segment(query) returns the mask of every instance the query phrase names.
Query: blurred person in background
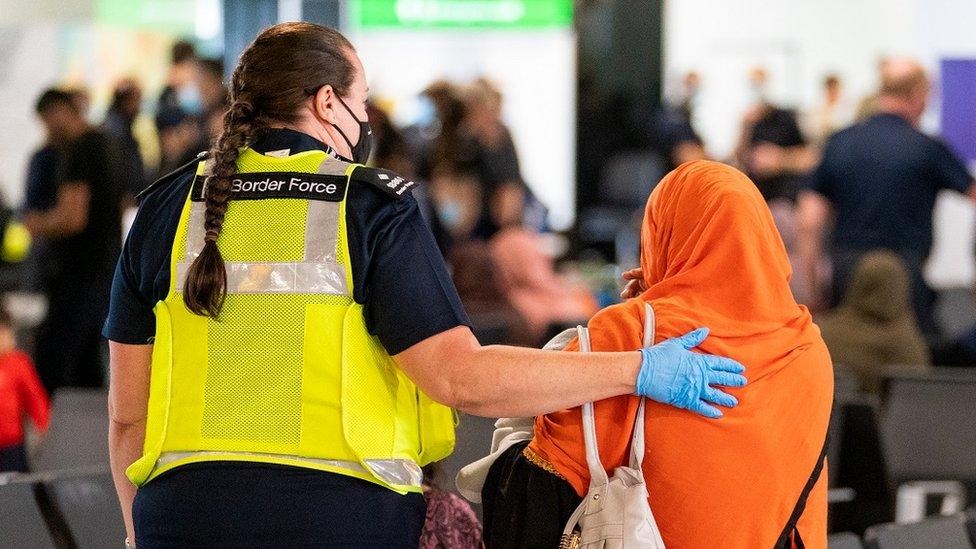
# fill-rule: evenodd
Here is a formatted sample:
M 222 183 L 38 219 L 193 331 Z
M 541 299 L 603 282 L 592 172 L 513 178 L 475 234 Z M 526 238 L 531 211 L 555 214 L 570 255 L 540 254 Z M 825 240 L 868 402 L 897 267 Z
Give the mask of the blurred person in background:
M 84 86 L 74 86 L 66 89 L 67 93 L 69 93 L 80 115 L 87 120 L 90 114 L 91 102 L 91 95 L 89 90 Z
M 205 131 L 198 118 L 189 115 L 183 110 L 176 108 L 169 108 L 158 112 L 156 116 L 156 124 L 158 131 L 160 147 L 160 163 L 157 173 L 158 178 L 169 173 L 197 157 L 199 153 L 206 149 L 205 144 L 206 140 Z
M 53 205 L 45 210 L 28 210 L 24 216 L 24 222 L 33 237 L 47 240 L 56 263 L 43 281 L 43 290 L 48 302 L 48 312 L 38 330 L 35 342 L 35 360 L 41 378 L 49 394 L 62 386 L 101 387 L 103 382 L 102 344 L 99 327 L 106 316 L 112 271 L 121 246 L 121 208 L 124 194 L 120 154 L 113 140 L 103 132 L 93 127 L 83 118 L 70 94 L 51 90 L 37 103 L 40 117 L 51 134 L 61 136 L 64 146 Z
M 843 85 L 838 74 L 828 74 L 823 81 L 823 93 L 822 102 L 808 112 L 805 118 L 805 132 L 812 145 L 820 148 L 833 133 L 848 126 L 853 122 L 854 114 L 852 107 L 843 93 Z
M 701 85 L 701 77 L 696 71 L 690 71 L 682 78 L 682 89 L 676 102 L 664 105 L 655 118 L 652 139 L 656 148 L 664 159 L 669 171 L 686 162 L 694 160 L 701 160 L 707 157 L 703 141 L 693 127 L 694 112 Z
M 53 207 L 57 201 L 60 160 L 63 150 L 69 139 L 60 126 L 49 123 L 43 114 L 49 110 L 55 102 L 64 97 L 64 91 L 50 87 L 41 94 L 36 102 L 35 109 L 44 129 L 44 140 L 40 147 L 34 151 L 29 159 L 25 183 L 24 200 L 21 208 L 23 213 L 47 211 Z M 57 269 L 58 257 L 52 253 L 50 244 L 45 238 L 36 236 L 31 244 L 28 273 L 28 288 L 37 291 L 43 291 L 45 283 Z
M 417 122 L 404 130 L 404 138 L 413 155 L 418 175 L 422 180 L 430 181 L 435 173 L 442 170 L 453 171 L 453 165 L 458 162 L 457 147 L 460 140 L 460 129 L 465 117 L 465 107 L 457 87 L 446 80 L 439 80 L 432 83 L 422 91 L 418 99 L 420 111 Z
M 416 180 L 417 172 L 410 151 L 402 133 L 395 125 L 388 114 L 374 103 L 370 102 L 366 105 L 371 127 L 373 131 L 372 138 L 374 145 L 371 152 L 370 163 L 377 166 L 382 166 L 398 173 L 411 180 Z M 416 197 L 416 189 L 413 193 Z
M 768 74 L 764 68 L 756 67 L 750 71 L 748 80 L 754 103 L 743 116 L 740 136 L 734 154 L 737 163 L 755 183 L 767 201 L 782 198 L 791 201 L 795 201 L 802 177 L 813 165 L 811 151 L 801 132 L 795 112 L 775 105 L 768 98 Z
M 370 102 L 367 106 L 368 117 L 373 131 L 372 140 L 374 145 L 370 158 L 370 165 L 384 167 L 398 173 L 411 180 L 418 180 L 418 171 L 413 152 L 404 135 L 395 125 L 389 115 L 374 103 Z M 456 235 L 446 228 L 439 215 L 437 206 L 450 200 L 442 194 L 435 199 L 436 192 L 452 194 L 454 186 L 443 182 L 444 176 L 437 184 L 418 185 L 412 193 L 417 200 L 421 214 L 433 233 L 442 253 L 446 254 Z M 451 230 L 464 231 L 452 225 Z
M 189 40 L 179 40 L 171 47 L 171 64 L 168 70 L 165 84 L 160 94 L 157 104 L 157 113 L 173 109 L 178 109 L 192 115 L 200 114 L 202 107 L 202 100 L 198 82 L 200 69 L 195 46 Z
M 912 308 L 909 276 L 900 258 L 888 250 L 876 250 L 868 253 L 861 258 L 853 274 L 841 304 L 822 318 L 818 323 L 835 364 L 847 367 L 858 376 L 861 391 L 876 393 L 880 391 L 880 381 L 891 367 L 898 366 L 899 373 L 910 367 L 920 374 L 931 366 L 930 353 L 918 327 Z
M 202 113 L 199 121 L 202 126 L 201 132 L 203 137 L 198 147 L 198 152 L 208 150 L 220 132 L 223 114 L 228 106 L 228 93 L 224 80 L 224 65 L 222 60 L 217 58 L 205 58 L 199 60 L 199 77 L 198 84 L 200 92 Z
M 855 113 L 855 122 L 859 123 L 865 121 L 876 113 L 878 109 L 878 103 L 880 84 L 884 77 L 888 64 L 894 58 L 887 56 L 882 56 L 878 58 L 876 66 L 877 76 L 879 83 L 877 88 L 869 94 L 861 98 L 857 105 Z
M 179 40 L 173 46 L 171 52 L 171 63 L 165 85 L 159 97 L 156 113 L 156 123 L 160 145 L 160 164 L 157 171 L 157 177 L 164 175 L 187 163 L 208 147 L 208 140 L 210 129 L 205 116 L 205 104 L 201 81 L 212 81 L 211 77 L 201 78 L 201 72 L 212 72 L 203 70 L 194 45 L 186 40 Z M 214 100 L 217 93 L 211 93 L 210 100 Z M 205 86 L 212 92 L 215 86 Z
M 133 132 L 134 123 L 140 112 L 142 100 L 142 90 L 138 83 L 132 78 L 127 78 L 118 83 L 113 93 L 112 100 L 101 128 L 114 138 L 121 154 L 122 166 L 122 179 L 126 192 L 132 200 L 144 189 L 147 184 L 144 164 L 139 144 Z
M 837 133 L 828 140 L 821 162 L 799 202 L 798 269 L 811 293 L 807 301 L 815 305 L 839 303 L 853 271 L 864 255 L 875 248 L 894 251 L 906 265 L 911 283 L 912 306 L 921 329 L 930 344 L 938 341 L 940 334 L 933 315 L 934 293 L 925 282 L 923 268 L 931 250 L 933 239 L 933 209 L 938 191 L 951 189 L 976 199 L 976 185 L 965 166 L 942 141 L 928 136 L 916 128 L 926 108 L 930 87 L 924 68 L 913 59 L 892 59 L 887 62 L 877 101 L 877 112 L 865 121 Z M 832 280 L 826 296 L 820 289 L 818 270 L 825 247 L 832 264 Z M 829 243 L 824 243 L 831 216 L 833 220 Z
M 557 333 L 567 325 L 582 324 L 598 310 L 597 302 L 585 285 L 573 282 L 557 273 L 554 268 L 553 258 L 544 252 L 542 239 L 538 234 L 519 228 L 509 228 L 498 232 L 488 243 L 502 293 L 521 318 L 529 341 L 534 345 L 540 346 L 545 343 L 544 338 L 548 333 Z
M 501 118 L 502 96 L 498 89 L 486 78 L 478 78 L 463 90 L 463 96 L 466 112 L 463 128 L 463 135 L 459 154 L 466 160 L 472 162 L 478 173 L 482 196 L 482 204 L 479 219 L 471 234 L 475 239 L 488 240 L 501 229 L 522 225 L 527 190 L 521 175 L 517 152 L 509 130 Z
M 693 121 L 695 114 L 702 84 L 702 76 L 696 71 L 689 71 L 684 74 L 681 81 L 682 87 L 681 96 L 676 107 L 687 121 Z
M 469 163 L 457 163 L 450 166 L 445 165 L 433 174 L 428 186 L 434 215 L 431 221 L 435 237 L 442 252 L 449 258 L 454 245 L 475 239 L 475 231 L 481 218 L 483 206 L 483 188 L 478 170 Z
M 199 90 L 202 110 L 205 114 L 215 111 L 223 111 L 228 105 L 228 92 L 224 80 L 224 65 L 222 60 L 218 58 L 204 58 L 198 60 L 198 74 L 197 85 Z
M 46 432 L 50 417 L 49 403 L 47 395 L 27 354 L 18 349 L 12 318 L 6 310 L 0 309 L 0 472 L 29 472 L 24 444 L 25 440 L 23 422 L 25 416 L 30 418 L 36 430 L 40 433 Z

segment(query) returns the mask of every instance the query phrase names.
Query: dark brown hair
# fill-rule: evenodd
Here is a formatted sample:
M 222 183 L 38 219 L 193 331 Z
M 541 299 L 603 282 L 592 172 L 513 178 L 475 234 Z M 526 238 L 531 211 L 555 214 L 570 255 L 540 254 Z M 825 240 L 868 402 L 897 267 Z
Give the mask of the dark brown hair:
M 204 188 L 206 208 L 204 248 L 188 270 L 183 299 L 188 309 L 195 314 L 217 318 L 226 298 L 227 276 L 224 262 L 217 244 L 230 197 L 231 179 L 235 172 L 239 149 L 247 145 L 257 130 L 263 127 L 294 124 L 299 120 L 301 107 L 313 91 L 329 83 L 340 96 L 347 94 L 354 78 L 354 66 L 349 56 L 353 49 L 348 40 L 335 30 L 308 22 L 292 22 L 275 25 L 263 31 L 242 54 L 231 78 L 230 104 L 223 118 L 223 129 L 211 150 L 212 167 Z

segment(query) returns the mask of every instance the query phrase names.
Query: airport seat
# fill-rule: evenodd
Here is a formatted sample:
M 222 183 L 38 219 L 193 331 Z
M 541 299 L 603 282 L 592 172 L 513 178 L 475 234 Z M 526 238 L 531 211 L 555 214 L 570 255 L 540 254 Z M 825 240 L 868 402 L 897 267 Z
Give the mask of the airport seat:
M 47 490 L 60 512 L 78 549 L 95 549 L 118 546 L 126 534 L 122 514 L 117 501 L 115 489 L 110 473 L 106 472 L 101 474 L 55 478 L 45 483 Z
M 969 534 L 971 543 L 976 547 L 976 506 L 968 508 L 965 514 L 966 520 L 967 529 Z
M 845 413 L 843 408 L 844 403 L 852 399 L 856 399 L 859 392 L 859 380 L 846 366 L 834 364 L 834 401 L 828 428 L 829 439 L 828 454 L 829 487 L 838 487 L 837 476 L 843 433 Z
M 882 423 L 882 439 L 885 451 L 885 458 L 892 481 L 897 485 L 913 481 L 938 480 L 960 481 L 966 486 L 970 502 L 976 497 L 976 426 L 976 414 L 972 414 L 972 406 L 976 399 L 976 378 L 965 371 L 953 374 L 933 374 L 925 376 L 891 378 L 885 384 L 885 404 Z
M 0 547 L 6 548 L 29 549 L 54 549 L 55 545 L 50 534 L 46 523 L 36 503 L 32 483 L 13 483 L 0 486 Z
M 835 398 L 840 398 L 858 394 L 860 391 L 860 381 L 856 374 L 847 366 L 840 364 L 834 364 L 834 388 Z
M 844 532 L 842 533 L 833 534 L 828 537 L 828 549 L 862 549 L 863 545 L 860 538 L 856 534 L 849 532 Z
M 98 468 L 109 469 L 107 391 L 99 389 L 62 388 L 55 393 L 52 403 L 52 412 L 49 431 L 30 461 L 32 470 L 36 472 L 46 472 L 88 468 Z
M 892 521 L 894 517 L 894 498 L 890 488 L 880 436 L 878 417 L 880 406 L 879 400 L 874 395 L 838 395 L 835 405 L 835 422 L 836 448 L 830 458 L 829 467 L 832 486 L 846 488 L 853 491 L 854 498 L 849 501 L 839 501 L 831 504 L 830 509 L 831 524 L 834 531 L 848 531 L 860 534 L 869 526 Z
M 908 524 L 883 524 L 870 527 L 865 534 L 866 547 L 870 549 L 911 549 L 928 548 L 951 549 L 972 549 L 973 545 L 970 543 L 963 516 L 957 515 L 933 517 L 919 522 Z

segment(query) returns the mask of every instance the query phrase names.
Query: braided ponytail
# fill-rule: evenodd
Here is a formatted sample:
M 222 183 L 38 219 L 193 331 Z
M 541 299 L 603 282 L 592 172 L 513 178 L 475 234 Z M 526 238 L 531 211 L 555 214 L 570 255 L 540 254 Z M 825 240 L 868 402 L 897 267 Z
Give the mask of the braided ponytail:
M 212 171 L 205 181 L 204 194 L 206 207 L 204 226 L 205 231 L 204 246 L 189 268 L 183 295 L 184 302 L 188 309 L 195 314 L 215 318 L 219 315 L 226 297 L 227 279 L 225 264 L 217 243 L 223 224 L 230 197 L 232 177 L 236 171 L 236 164 L 240 148 L 246 146 L 254 130 L 252 105 L 237 97 L 224 115 L 223 130 L 211 152 L 213 160 Z
M 223 129 L 211 151 L 212 169 L 203 187 L 206 209 L 204 225 L 205 233 L 204 247 L 188 269 L 182 298 L 188 310 L 198 315 L 217 318 L 223 308 L 227 291 L 227 271 L 217 243 L 223 226 L 240 149 L 248 145 L 258 128 L 293 125 L 301 119 L 300 110 L 309 98 L 309 90 L 329 83 L 340 96 L 347 92 L 354 78 L 354 66 L 349 56 L 354 55 L 352 45 L 338 31 L 306 22 L 294 22 L 275 25 L 264 30 L 243 53 L 232 77 L 230 94 L 231 104 L 223 117 Z

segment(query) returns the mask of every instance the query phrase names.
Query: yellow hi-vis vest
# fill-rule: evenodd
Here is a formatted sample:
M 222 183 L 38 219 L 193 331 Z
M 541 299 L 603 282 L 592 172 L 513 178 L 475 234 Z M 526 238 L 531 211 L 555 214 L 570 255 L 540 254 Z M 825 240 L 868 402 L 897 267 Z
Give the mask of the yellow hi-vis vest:
M 138 486 L 173 468 L 193 462 L 234 460 L 289 465 L 339 473 L 377 483 L 401 493 L 421 491 L 421 466 L 448 456 L 454 449 L 454 411 L 429 399 L 399 368 L 374 336 L 367 332 L 362 307 L 353 300 L 353 285 L 345 223 L 346 191 L 362 173 L 389 180 L 388 173 L 342 162 L 321 151 L 309 151 L 281 158 L 269 157 L 244 147 L 239 157 L 230 200 L 218 244 L 226 263 L 228 290 L 224 308 L 216 320 L 190 313 L 184 304 L 182 292 L 188 267 L 204 246 L 204 208 L 202 183 L 208 164 L 201 162 L 180 219 L 171 256 L 171 283 L 167 298 L 154 306 L 156 321 L 145 444 L 142 457 L 129 467 L 126 475 Z

